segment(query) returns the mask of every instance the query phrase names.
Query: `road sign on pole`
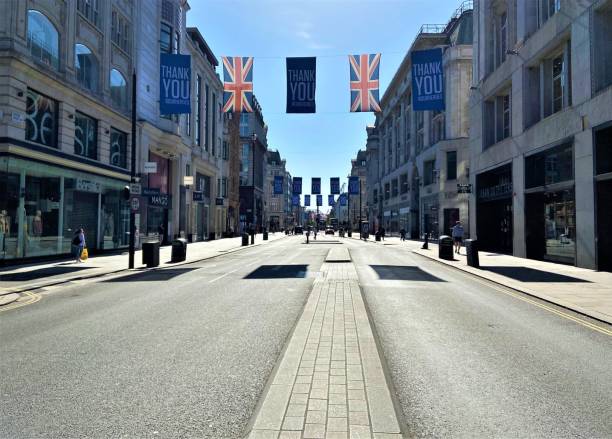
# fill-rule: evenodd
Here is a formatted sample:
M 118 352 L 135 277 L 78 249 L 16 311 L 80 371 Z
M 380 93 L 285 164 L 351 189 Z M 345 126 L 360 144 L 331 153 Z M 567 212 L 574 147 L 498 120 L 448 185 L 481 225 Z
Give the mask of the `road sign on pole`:
M 141 195 L 142 191 L 142 188 L 140 183 L 130 183 L 130 195 Z
M 139 210 L 140 207 L 139 198 L 133 197 L 135 198 L 131 198 L 130 202 L 131 210 L 134 212 L 140 211 Z

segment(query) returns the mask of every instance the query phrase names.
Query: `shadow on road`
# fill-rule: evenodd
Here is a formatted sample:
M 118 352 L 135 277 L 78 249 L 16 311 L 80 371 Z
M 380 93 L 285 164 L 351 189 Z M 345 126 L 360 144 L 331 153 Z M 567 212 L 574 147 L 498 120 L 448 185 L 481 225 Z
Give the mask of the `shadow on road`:
M 446 281 L 430 274 L 415 266 L 403 266 L 381 265 L 369 265 L 377 274 L 380 280 L 406 280 L 415 281 L 438 282 L 446 282 Z
M 48 277 L 80 271 L 95 267 L 76 265 L 74 266 L 58 266 L 50 267 L 28 271 L 0 275 L 0 281 L 7 282 L 18 282 L 36 280 L 41 278 Z
M 565 275 L 535 269 L 526 267 L 496 266 L 481 266 L 482 269 L 488 271 L 523 282 L 561 282 L 584 283 L 590 283 L 590 281 Z
M 263 265 L 244 277 L 244 279 L 270 279 L 293 278 L 305 278 L 308 270 L 308 265 Z
M 123 276 L 105 280 L 102 282 L 137 282 L 160 281 L 167 281 L 197 269 L 199 268 L 174 268 L 172 269 L 168 269 L 148 271 L 140 272 L 140 273 Z

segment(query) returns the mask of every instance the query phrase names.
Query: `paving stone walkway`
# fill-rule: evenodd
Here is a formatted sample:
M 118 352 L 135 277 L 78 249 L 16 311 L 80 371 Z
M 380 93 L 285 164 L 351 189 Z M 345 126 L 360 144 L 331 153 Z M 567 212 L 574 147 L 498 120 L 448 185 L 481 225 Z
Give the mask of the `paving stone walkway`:
M 311 294 L 270 386 L 256 415 L 248 437 L 253 439 L 334 438 L 358 438 L 393 439 L 402 437 L 399 425 L 359 286 L 356 271 L 352 263 L 325 263 L 322 268 L 322 277 L 316 280 Z

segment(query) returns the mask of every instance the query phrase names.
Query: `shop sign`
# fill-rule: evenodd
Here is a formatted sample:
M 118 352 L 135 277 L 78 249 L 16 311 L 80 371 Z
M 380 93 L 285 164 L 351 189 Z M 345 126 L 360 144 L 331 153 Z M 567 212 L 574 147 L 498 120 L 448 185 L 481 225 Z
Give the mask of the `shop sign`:
M 196 202 L 200 202 L 204 201 L 204 197 L 203 192 L 199 191 L 193 191 L 192 194 L 192 200 Z
M 130 194 L 133 195 L 141 195 L 142 191 L 142 189 L 141 184 L 137 183 L 131 183 L 130 186 Z
M 217 206 L 223 206 L 224 204 L 224 198 L 220 197 L 217 197 L 215 201 L 216 201 L 215 204 Z
M 158 195 L 153 195 L 149 197 L 149 205 L 153 206 L 157 206 L 161 207 L 168 208 L 170 204 L 170 195 L 166 194 L 156 194 Z
M 494 186 L 486 187 L 479 189 L 478 193 L 479 199 L 494 199 L 508 197 L 512 195 L 513 186 L 511 181 L 507 181 L 498 184 Z
M 76 179 L 76 190 L 79 191 L 96 193 L 100 193 L 101 191 L 101 187 L 100 183 L 84 179 Z
M 183 179 L 183 184 L 186 186 L 190 186 L 194 184 L 194 177 L 192 176 L 184 176 Z
M 153 173 L 157 173 L 157 162 L 145 162 L 144 165 L 144 173 L 147 174 Z
M 158 188 L 142 188 L 142 195 L 145 196 L 149 197 L 155 195 L 159 195 L 160 193 L 160 189 Z

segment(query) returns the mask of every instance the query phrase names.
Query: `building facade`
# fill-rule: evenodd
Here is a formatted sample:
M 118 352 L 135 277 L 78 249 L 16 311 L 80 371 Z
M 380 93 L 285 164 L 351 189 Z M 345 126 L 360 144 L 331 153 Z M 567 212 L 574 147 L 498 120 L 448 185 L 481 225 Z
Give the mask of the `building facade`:
M 3 78 L 0 88 L 0 224 L 0 263 L 26 259 L 70 254 L 73 234 L 79 227 L 85 230 L 87 245 L 92 252 L 127 247 L 129 235 L 129 206 L 122 194 L 130 179 L 131 136 L 130 111 L 131 73 L 134 66 L 133 22 L 137 9 L 132 2 L 111 0 L 104 2 L 18 1 L 4 2 L 0 25 L 0 66 Z
M 469 111 L 468 100 L 472 76 L 472 1 L 465 1 L 455 12 L 448 23 L 443 25 L 423 25 L 381 100 L 381 111 L 376 118 L 375 126 L 367 128 L 368 136 L 366 151 L 368 166 L 367 174 L 370 182 L 367 192 L 368 206 L 371 228 L 375 230 L 382 225 L 388 233 L 396 233 L 403 229 L 414 238 L 427 234 L 434 239 L 443 234 L 449 234 L 451 226 L 457 221 L 469 217 L 467 196 L 458 193 L 457 184 L 468 184 L 469 164 L 468 115 Z M 415 51 L 442 47 L 445 94 L 445 111 L 412 111 L 411 53 Z
M 253 113 L 237 113 L 233 116 L 239 118 L 240 149 L 240 223 L 241 231 L 252 227 L 259 231 L 263 229 L 265 214 L 265 199 L 264 190 L 266 170 L 267 126 L 264 121 L 262 109 L 254 95 L 252 105 Z
M 476 214 L 471 224 L 483 249 L 525 257 L 606 270 L 612 270 L 612 224 L 611 219 L 612 157 L 612 45 L 607 37 L 612 29 L 612 1 L 539 0 L 530 2 L 480 0 L 475 3 L 474 40 L 474 74 L 471 101 L 471 182 L 476 189 L 470 205 Z
M 356 158 L 351 160 L 351 176 L 359 178 L 359 194 L 347 195 L 347 209 L 348 220 L 351 230 L 360 230 L 360 221 L 368 220 L 368 211 L 367 188 L 368 179 L 367 178 L 367 155 L 365 150 L 359 150 L 356 156 Z
M 266 162 L 265 205 L 265 227 L 272 232 L 283 230 L 294 224 L 291 206 L 291 195 L 292 181 L 291 176 L 286 169 L 286 160 L 282 159 L 278 150 L 272 150 L 268 149 Z M 274 180 L 277 175 L 283 177 L 282 194 L 274 194 Z

